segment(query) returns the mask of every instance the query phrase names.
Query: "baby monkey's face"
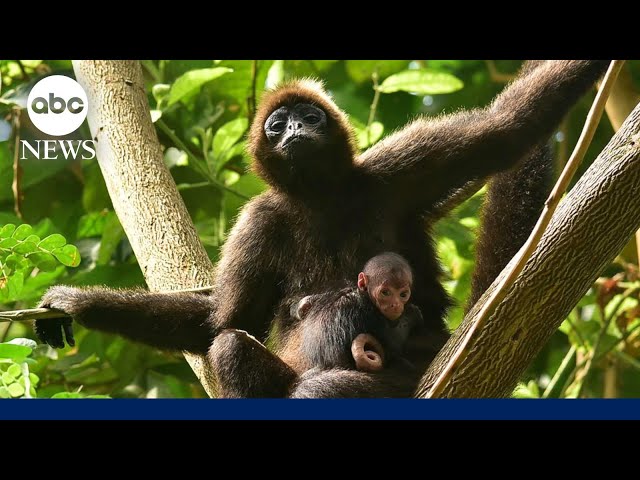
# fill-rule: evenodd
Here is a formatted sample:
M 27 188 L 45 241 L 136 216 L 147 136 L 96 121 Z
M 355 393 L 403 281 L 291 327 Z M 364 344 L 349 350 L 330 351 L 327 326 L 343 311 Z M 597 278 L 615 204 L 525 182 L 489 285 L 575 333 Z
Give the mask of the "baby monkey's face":
M 408 281 L 399 283 L 385 280 L 378 285 L 371 285 L 368 290 L 371 299 L 382 314 L 391 321 L 396 321 L 403 315 L 405 304 L 409 301 L 411 294 L 411 285 Z

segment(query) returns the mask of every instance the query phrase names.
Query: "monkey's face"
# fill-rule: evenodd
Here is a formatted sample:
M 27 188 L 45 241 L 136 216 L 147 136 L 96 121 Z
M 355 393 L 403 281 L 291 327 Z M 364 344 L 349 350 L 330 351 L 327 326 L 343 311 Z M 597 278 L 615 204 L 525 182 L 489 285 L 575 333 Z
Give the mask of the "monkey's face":
M 306 103 L 298 103 L 291 107 L 283 106 L 273 111 L 264 124 L 265 133 L 270 143 L 283 157 L 296 158 L 317 152 L 326 143 L 327 125 L 327 117 L 323 110 L 313 105 Z
M 369 287 L 369 294 L 371 299 L 379 310 L 388 320 L 397 321 L 402 315 L 404 311 L 405 305 L 409 300 L 411 295 L 411 285 L 407 282 L 400 283 L 392 281 L 386 280 L 378 285 Z

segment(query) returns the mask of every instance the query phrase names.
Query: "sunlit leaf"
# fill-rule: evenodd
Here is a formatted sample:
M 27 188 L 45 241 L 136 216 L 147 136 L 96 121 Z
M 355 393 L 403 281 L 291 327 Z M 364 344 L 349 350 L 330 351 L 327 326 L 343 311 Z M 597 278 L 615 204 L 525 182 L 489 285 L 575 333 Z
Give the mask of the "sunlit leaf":
M 152 94 L 157 103 L 158 102 L 159 102 L 169 94 L 171 87 L 170 85 L 166 84 L 155 84 L 152 88 Z
M 463 82 L 451 74 L 429 70 L 405 70 L 405 71 L 395 74 L 387 78 L 379 85 L 378 90 L 383 93 L 390 93 L 400 91 L 426 95 L 441 94 L 450 93 L 459 90 L 464 86 Z
M 5 224 L 0 230 L 0 238 L 6 238 L 11 237 L 16 228 L 14 224 Z
M 59 234 L 52 234 L 42 240 L 37 246 L 48 251 L 64 246 L 67 242 L 65 237 Z
M 10 237 L 8 238 L 3 238 L 0 242 L 0 248 L 10 249 L 17 245 L 18 243 L 19 242 L 15 239 Z
M 36 348 L 38 344 L 33 340 L 28 338 L 15 338 L 6 343 L 8 343 L 8 344 L 25 346 L 29 348 L 34 349 Z
M 7 388 L 11 397 L 15 398 L 23 396 L 25 392 L 25 389 L 21 384 L 17 383 L 13 383 L 7 386 Z
M 36 252 L 29 255 L 28 257 L 34 264 L 40 270 L 46 272 L 55 270 L 58 264 L 58 263 L 52 254 L 45 252 Z
M 9 375 L 14 378 L 18 378 L 21 374 L 21 368 L 19 364 L 15 363 L 10 365 L 6 372 Z
M 23 255 L 25 255 L 36 252 L 38 251 L 38 247 L 35 242 L 23 241 L 14 247 L 13 250 L 16 253 Z
M 6 287 L 9 301 L 15 301 L 20 293 L 23 287 L 24 283 L 24 275 L 22 271 L 15 271 L 10 277 L 7 282 Z
M 185 166 L 189 164 L 187 152 L 174 147 L 170 147 L 165 150 L 164 155 L 164 162 L 167 168 L 172 168 L 175 166 Z
M 345 63 L 348 74 L 355 82 L 360 83 L 367 81 L 371 81 L 373 73 L 376 72 L 381 80 L 382 79 L 392 74 L 407 68 L 409 62 L 405 60 L 349 60 Z
M 361 150 L 367 148 L 371 145 L 375 144 L 382 136 L 384 132 L 384 127 L 382 123 L 375 121 L 370 124 L 370 126 L 366 126 L 362 129 L 356 129 L 356 134 L 357 138 L 358 146 Z
M 34 232 L 33 231 L 32 227 L 28 224 L 22 224 L 16 228 L 12 236 L 14 238 L 17 240 L 24 240 L 30 235 Z
M 241 139 L 248 127 L 248 118 L 237 118 L 225 124 L 217 130 L 212 143 L 213 153 L 214 157 L 220 161 L 225 153 L 237 142 Z
M 273 88 L 282 82 L 284 78 L 284 60 L 275 60 L 271 66 L 268 71 L 266 82 L 266 88 Z
M 25 346 L 6 343 L 0 343 L 0 358 L 7 358 L 11 359 L 15 362 L 18 363 L 26 357 L 31 354 L 32 350 L 31 348 Z
M 78 266 L 80 262 L 80 255 L 78 249 L 73 245 L 66 245 L 62 247 L 54 249 L 51 253 L 63 264 L 66 266 L 73 267 Z
M 177 102 L 196 91 L 205 84 L 225 74 L 234 71 L 226 67 L 215 67 L 188 71 L 177 79 L 170 88 L 168 104 L 169 106 Z

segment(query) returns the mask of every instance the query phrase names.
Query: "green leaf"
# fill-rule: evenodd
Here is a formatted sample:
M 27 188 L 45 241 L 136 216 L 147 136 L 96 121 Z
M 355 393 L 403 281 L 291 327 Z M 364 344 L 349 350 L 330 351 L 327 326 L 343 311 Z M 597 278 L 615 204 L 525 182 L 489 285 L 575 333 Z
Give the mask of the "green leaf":
M 32 350 L 31 348 L 25 346 L 6 343 L 0 343 L 0 358 L 7 358 L 11 359 L 17 363 L 21 362 L 24 358 L 31 354 Z
M 361 150 L 366 148 L 374 144 L 381 138 L 384 131 L 384 127 L 382 123 L 375 121 L 370 126 L 366 126 L 361 129 L 356 129 L 356 134 L 357 138 L 358 146 Z
M 14 232 L 12 236 L 14 238 L 17 240 L 24 240 L 30 235 L 34 232 L 33 231 L 32 227 L 28 224 L 23 224 L 19 226 L 18 226 Z
M 352 79 L 357 83 L 361 83 L 365 81 L 371 81 L 373 72 L 377 72 L 380 78 L 384 78 L 392 74 L 407 68 L 409 62 L 405 60 L 348 60 L 345 64 L 347 72 Z
M 110 216 L 109 216 L 105 224 L 101 241 L 100 247 L 96 261 L 98 265 L 107 265 L 110 261 L 113 254 L 116 250 L 120 242 L 124 237 L 125 234 L 123 228 L 120 223 L 118 218 L 115 214 Z
M 248 118 L 237 118 L 227 123 L 218 129 L 213 139 L 213 155 L 217 162 L 218 168 L 220 168 L 227 153 L 242 137 L 248 126 Z
M 40 242 L 40 238 L 38 235 L 32 234 L 33 235 L 29 235 L 25 240 L 27 242 L 31 242 L 37 244 Z
M 80 261 L 80 255 L 78 249 L 73 245 L 65 245 L 64 247 L 55 249 L 51 252 L 63 265 L 71 267 L 75 267 L 79 265 Z
M 9 237 L 10 238 L 5 238 L 1 240 L 0 241 L 0 248 L 10 249 L 14 247 L 14 246 L 18 244 L 18 241 L 13 238 Z
M 37 375 L 33 373 L 29 373 L 29 378 L 32 385 L 36 385 L 38 384 L 40 379 Z
M 29 255 L 28 257 L 35 265 L 38 269 L 44 272 L 51 271 L 55 270 L 58 264 L 54 256 L 49 253 L 45 252 L 36 252 Z
M 42 240 L 37 246 L 48 251 L 64 246 L 67 242 L 65 237 L 59 234 L 52 234 Z
M 84 395 L 83 395 L 78 392 L 59 392 L 50 397 L 50 398 L 54 399 L 58 399 L 63 398 L 63 399 L 76 398 L 84 398 Z
M 8 389 L 8 388 L 0 386 L 0 398 L 11 398 L 11 395 Z
M 7 343 L 14 345 L 19 345 L 34 349 L 36 348 L 38 344 L 33 340 L 28 338 L 15 338 L 8 342 Z
M 427 95 L 450 93 L 459 90 L 464 86 L 463 82 L 456 77 L 447 73 L 428 70 L 405 70 L 405 71 L 395 74 L 387 78 L 379 85 L 378 90 L 383 93 L 390 93 L 400 91 L 410 92 L 418 94 Z
M 7 257 L 4 264 L 11 268 L 15 268 L 20 267 L 22 266 L 25 259 L 22 256 L 18 255 L 12 253 L 12 254 Z
M 156 102 L 160 102 L 163 98 L 165 98 L 170 91 L 170 85 L 166 84 L 162 84 L 161 83 L 153 85 L 152 90 L 152 94 Z
M 13 383 L 15 381 L 15 377 L 9 373 L 8 372 L 4 372 L 1 377 L 0 377 L 3 383 L 8 385 L 9 384 Z
M 82 216 L 79 221 L 78 224 L 77 238 L 85 238 L 97 236 L 101 236 L 102 235 L 107 221 L 110 216 L 115 214 L 114 212 L 107 210 L 103 210 L 99 212 L 93 212 Z
M 38 247 L 35 243 L 28 241 L 23 241 L 14 247 L 13 250 L 14 252 L 22 255 L 26 255 L 32 253 L 38 252 Z
M 15 230 L 15 228 L 16 228 L 14 224 L 5 224 L 0 230 L 0 238 L 7 238 L 11 236 Z
M 271 66 L 268 71 L 266 82 L 266 88 L 274 88 L 283 81 L 285 72 L 284 71 L 284 60 L 275 60 Z
M 24 387 L 18 383 L 12 383 L 7 387 L 10 395 L 14 398 L 20 397 L 24 395 L 25 391 Z
M 19 295 L 22 290 L 24 283 L 24 273 L 21 271 L 16 271 L 8 280 L 6 286 L 8 297 L 5 301 L 16 301 Z
M 166 166 L 170 169 L 176 166 L 185 166 L 189 165 L 188 154 L 182 150 L 178 149 L 174 147 L 170 147 L 165 150 L 163 159 Z
M 215 67 L 188 71 L 177 79 L 170 88 L 168 104 L 169 106 L 177 102 L 201 88 L 205 84 L 225 74 L 234 71 L 226 67 Z
M 7 374 L 14 378 L 18 378 L 21 374 L 21 368 L 19 364 L 15 363 L 12 363 L 7 370 Z

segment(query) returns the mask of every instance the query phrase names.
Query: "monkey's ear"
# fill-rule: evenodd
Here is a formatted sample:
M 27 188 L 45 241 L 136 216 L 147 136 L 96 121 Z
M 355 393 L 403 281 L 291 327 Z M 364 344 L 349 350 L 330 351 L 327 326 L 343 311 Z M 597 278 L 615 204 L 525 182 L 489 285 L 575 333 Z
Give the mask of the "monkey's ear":
M 311 296 L 306 296 L 299 301 L 296 307 L 296 311 L 294 316 L 300 320 L 304 319 L 306 315 L 310 309 L 312 305 Z
M 360 272 L 358 276 L 357 286 L 360 291 L 366 291 L 367 289 L 368 279 L 366 275 L 362 272 Z

